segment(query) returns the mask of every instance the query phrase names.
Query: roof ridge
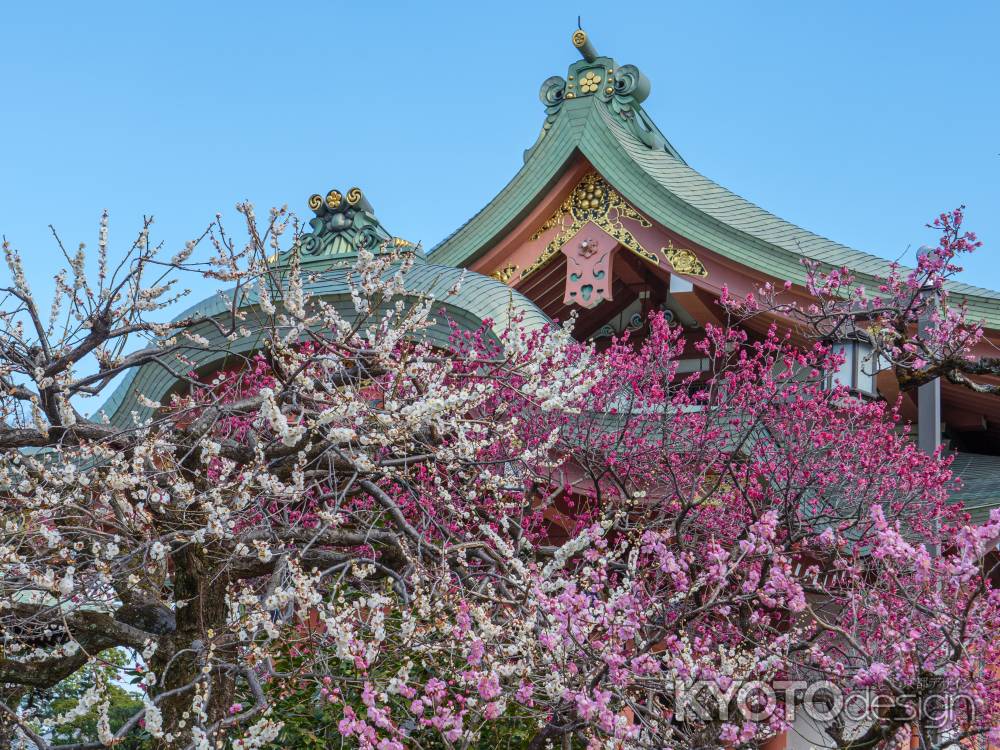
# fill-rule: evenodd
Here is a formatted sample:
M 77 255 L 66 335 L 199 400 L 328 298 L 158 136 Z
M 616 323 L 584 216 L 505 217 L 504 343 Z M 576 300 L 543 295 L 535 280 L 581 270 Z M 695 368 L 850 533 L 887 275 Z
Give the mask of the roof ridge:
M 769 232 L 776 233 L 783 231 L 787 234 L 798 235 L 794 240 L 823 243 L 830 252 L 853 255 L 854 265 L 846 259 L 838 261 L 833 258 L 818 255 L 799 244 L 795 247 L 790 246 L 786 240 L 764 237 L 762 231 L 736 225 L 730 219 L 725 222 L 733 228 L 760 239 L 791 254 L 817 261 L 832 267 L 846 267 L 870 276 L 886 276 L 894 262 L 870 251 L 857 249 L 800 226 L 783 218 L 699 172 L 684 161 L 674 159 L 673 170 L 684 173 L 694 181 L 703 182 L 720 193 L 716 196 L 731 201 L 731 208 L 741 208 L 758 214 L 757 219 L 763 218 L 770 222 Z M 615 132 L 618 139 L 627 138 L 633 140 L 633 151 L 628 155 L 642 167 L 640 161 L 644 155 L 642 144 L 609 113 L 601 112 L 602 116 L 609 128 Z M 960 295 L 973 295 L 990 299 L 1000 299 L 1000 292 L 972 285 L 959 281 L 950 281 L 945 285 L 948 290 Z M 690 200 L 691 192 L 685 195 L 679 180 L 677 184 L 668 185 L 653 177 L 665 188 L 687 203 L 717 219 L 718 205 L 713 212 L 708 206 L 700 206 Z M 659 159 L 672 157 L 669 152 L 655 157 Z M 857 268 L 859 262 L 867 264 L 869 268 Z M 903 264 L 897 264 L 900 268 L 907 269 Z M 744 224 L 751 220 L 743 219 Z

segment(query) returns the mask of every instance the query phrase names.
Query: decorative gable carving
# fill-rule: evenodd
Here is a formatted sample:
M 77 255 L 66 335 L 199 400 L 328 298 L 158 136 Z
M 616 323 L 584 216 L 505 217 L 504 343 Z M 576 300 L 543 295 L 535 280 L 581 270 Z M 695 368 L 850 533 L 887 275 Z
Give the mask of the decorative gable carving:
M 652 226 L 651 222 L 627 203 L 623 196 L 595 172 L 590 172 L 583 177 L 568 197 L 551 217 L 543 223 L 530 239 L 535 240 L 554 227 L 561 229 L 534 262 L 525 269 L 520 278 L 521 281 L 548 263 L 556 256 L 567 242 L 574 238 L 587 222 L 591 222 L 609 235 L 625 248 L 657 266 L 660 262 L 658 255 L 644 248 L 622 222 L 626 218 L 635 221 L 644 227 Z
M 588 309 L 595 307 L 605 300 L 612 300 L 612 264 L 613 256 L 620 246 L 618 240 L 589 220 L 573 237 L 561 247 L 561 252 L 566 256 L 567 266 L 564 304 L 576 304 Z
M 624 223 L 626 219 L 648 229 L 653 224 L 626 201 L 624 197 L 597 172 L 591 171 L 584 175 L 555 212 L 538 229 L 531 237 L 534 242 L 553 229 L 558 230 L 536 259 L 529 264 L 514 282 L 518 284 L 549 263 L 561 252 L 567 258 L 567 272 L 564 302 L 590 308 L 612 298 L 612 259 L 617 248 L 624 248 L 653 265 L 660 266 L 665 259 L 676 273 L 702 277 L 708 276 L 705 266 L 691 250 L 670 245 L 654 252 L 644 247 Z M 494 273 L 494 277 L 509 282 L 515 278 L 517 269 L 508 265 Z

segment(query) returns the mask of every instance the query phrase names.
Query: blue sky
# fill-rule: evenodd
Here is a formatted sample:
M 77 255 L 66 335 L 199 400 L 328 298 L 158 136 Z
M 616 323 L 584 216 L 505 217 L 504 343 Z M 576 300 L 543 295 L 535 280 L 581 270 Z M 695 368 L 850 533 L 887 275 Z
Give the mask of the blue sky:
M 576 54 L 568 42 L 579 13 L 599 52 L 639 66 L 653 82 L 646 110 L 694 168 L 784 218 L 852 246 L 897 259 L 934 238 L 922 225 L 938 212 L 965 202 L 969 224 L 988 244 L 963 274 L 969 282 L 1000 289 L 1000 62 L 994 47 L 1000 4 L 992 2 L 652 2 L 358 3 L 254 3 L 7 3 L 1 12 L 0 231 L 24 253 L 29 272 L 49 276 L 58 257 L 46 225 L 53 222 L 67 241 L 95 245 L 100 209 L 111 210 L 111 238 L 122 252 L 147 212 L 156 215 L 156 236 L 174 250 L 201 231 L 218 210 L 231 217 L 234 202 L 250 198 L 260 209 L 286 203 L 305 216 L 310 193 L 361 185 L 389 231 L 431 247 L 487 202 L 520 167 L 522 150 L 533 142 L 544 117 L 537 88 L 548 75 L 563 75 Z

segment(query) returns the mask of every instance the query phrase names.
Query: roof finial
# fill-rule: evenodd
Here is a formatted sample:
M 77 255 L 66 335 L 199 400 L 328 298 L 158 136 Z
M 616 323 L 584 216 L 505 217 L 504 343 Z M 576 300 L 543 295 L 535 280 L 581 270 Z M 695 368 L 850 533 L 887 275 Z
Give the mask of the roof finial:
M 598 56 L 597 52 L 593 44 L 589 41 L 587 33 L 580 26 L 580 19 L 578 16 L 578 29 L 572 34 L 572 42 L 585 60 L 592 63 Z
M 303 258 L 336 257 L 338 261 L 355 258 L 362 249 L 375 253 L 389 252 L 395 249 L 411 249 L 419 255 L 420 251 L 410 243 L 389 234 L 380 223 L 374 213 L 374 209 L 360 188 L 353 187 L 344 193 L 334 188 L 324 195 L 318 193 L 311 196 L 308 205 L 317 215 L 309 221 L 311 230 L 301 236 L 298 248 Z

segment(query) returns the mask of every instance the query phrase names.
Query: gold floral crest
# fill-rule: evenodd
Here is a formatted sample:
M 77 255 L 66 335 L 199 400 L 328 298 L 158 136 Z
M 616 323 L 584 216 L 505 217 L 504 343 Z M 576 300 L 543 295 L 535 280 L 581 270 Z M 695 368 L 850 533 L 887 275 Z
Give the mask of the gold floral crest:
M 596 172 L 588 172 L 581 180 L 552 216 L 543 223 L 530 239 L 536 240 L 552 227 L 559 227 L 560 231 L 548 244 L 539 257 L 524 269 L 520 276 L 520 282 L 539 269 L 547 265 L 587 222 L 592 222 L 633 253 L 655 265 L 660 265 L 660 257 L 645 248 L 623 224 L 623 219 L 633 220 L 643 227 L 652 227 L 651 222 L 629 204 L 621 194 Z M 691 250 L 672 248 L 663 248 L 663 253 L 677 273 L 700 276 L 707 276 L 707 271 Z

